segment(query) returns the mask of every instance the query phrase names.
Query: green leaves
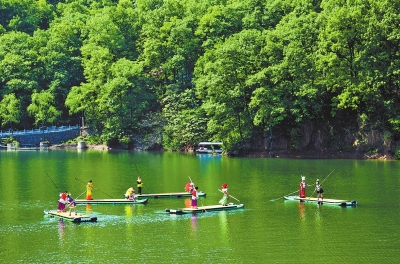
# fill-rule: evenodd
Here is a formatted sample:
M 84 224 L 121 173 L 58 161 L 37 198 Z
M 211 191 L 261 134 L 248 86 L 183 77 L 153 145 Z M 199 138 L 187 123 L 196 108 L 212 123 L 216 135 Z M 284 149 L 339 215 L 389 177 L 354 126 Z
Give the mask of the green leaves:
M 20 100 L 16 98 L 15 94 L 11 93 L 13 94 L 8 94 L 4 96 L 3 100 L 0 103 L 0 115 L 2 122 L 2 126 L 6 125 L 8 123 L 12 124 L 13 123 L 18 123 L 21 113 L 20 104 Z
M 34 91 L 32 95 L 32 102 L 27 109 L 30 114 L 34 117 L 36 126 L 39 124 L 44 125 L 56 121 L 61 112 L 57 110 L 54 104 L 54 95 L 49 91 L 44 91 L 38 92 Z

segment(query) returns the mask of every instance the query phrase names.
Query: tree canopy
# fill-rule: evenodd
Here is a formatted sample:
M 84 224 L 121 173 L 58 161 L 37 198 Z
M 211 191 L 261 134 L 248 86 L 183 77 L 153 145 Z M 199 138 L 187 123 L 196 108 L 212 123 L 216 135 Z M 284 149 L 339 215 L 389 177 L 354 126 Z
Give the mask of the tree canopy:
M 354 147 L 378 148 L 390 142 L 390 151 L 396 151 L 400 135 L 399 75 L 400 71 L 400 2 L 385 0 L 273 0 L 269 1 L 251 0 L 104 0 L 54 0 L 50 1 L 18 0 L 0 0 L 0 115 L 2 129 L 25 128 L 50 124 L 56 125 L 75 124 L 91 126 L 100 137 L 103 143 L 119 145 L 141 144 L 148 148 L 155 144 L 167 149 L 178 150 L 194 148 L 199 141 L 222 141 L 226 151 L 237 152 L 266 149 L 266 142 L 284 140 L 290 148 L 297 149 L 309 147 L 342 150 Z M 371 131 L 382 136 L 377 140 L 371 141 Z

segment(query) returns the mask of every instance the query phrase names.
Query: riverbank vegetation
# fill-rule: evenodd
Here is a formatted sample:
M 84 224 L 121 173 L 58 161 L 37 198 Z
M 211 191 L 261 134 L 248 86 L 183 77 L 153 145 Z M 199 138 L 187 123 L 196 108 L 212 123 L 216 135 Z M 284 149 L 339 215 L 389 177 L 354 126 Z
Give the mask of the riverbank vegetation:
M 127 147 L 138 146 L 149 149 L 189 150 L 202 141 L 222 141 L 226 151 L 232 154 L 241 154 L 253 151 L 308 150 L 322 153 L 331 151 L 400 156 L 399 78 L 400 70 L 400 2 L 385 0 L 273 0 L 269 1 L 249 0 L 101 0 L 0 0 L 0 117 L 2 129 L 74 124 L 89 128 L 106 145 Z

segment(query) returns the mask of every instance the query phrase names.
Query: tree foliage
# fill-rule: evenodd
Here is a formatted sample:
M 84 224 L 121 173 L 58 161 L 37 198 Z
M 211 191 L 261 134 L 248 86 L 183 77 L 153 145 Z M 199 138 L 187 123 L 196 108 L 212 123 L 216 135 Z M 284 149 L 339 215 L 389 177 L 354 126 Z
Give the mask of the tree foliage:
M 139 138 L 171 150 L 191 149 L 202 140 L 224 141 L 226 150 L 246 151 L 256 147 L 257 142 L 273 138 L 271 131 L 279 131 L 279 136 L 291 141 L 289 145 L 301 147 L 302 136 L 300 130 L 310 124 L 319 124 L 320 134 L 327 140 L 336 137 L 346 138 L 351 132 L 360 141 L 364 141 L 363 132 L 375 130 L 384 135 L 391 135 L 393 143 L 400 139 L 399 92 L 400 54 L 400 2 L 385 0 L 275 0 L 271 1 L 249 0 L 207 0 L 203 1 L 157 0 L 72 0 L 68 1 L 0 0 L 0 112 L 2 128 L 39 126 L 46 123 L 63 124 L 85 124 L 95 129 L 104 143 L 126 146 L 133 142 L 139 144 Z

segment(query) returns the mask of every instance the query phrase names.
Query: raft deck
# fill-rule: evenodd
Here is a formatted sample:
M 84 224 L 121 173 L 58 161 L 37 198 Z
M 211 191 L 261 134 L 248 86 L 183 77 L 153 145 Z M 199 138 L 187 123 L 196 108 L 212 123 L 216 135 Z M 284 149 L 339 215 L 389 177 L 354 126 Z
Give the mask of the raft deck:
M 232 210 L 242 209 L 244 208 L 244 204 L 235 204 L 231 203 L 225 206 L 221 205 L 200 206 L 195 209 L 193 208 L 184 208 L 176 210 L 172 209 L 166 209 L 166 213 L 167 212 L 171 214 L 181 214 L 200 213 L 209 212 L 213 211 L 217 211 Z
M 175 198 L 190 197 L 192 196 L 191 193 L 187 192 L 174 192 L 170 193 L 163 193 L 145 194 L 141 194 L 135 195 L 137 199 L 138 198 Z M 206 193 L 199 191 L 198 190 L 197 195 L 200 197 L 205 197 L 206 195 Z
M 285 196 L 284 198 L 287 200 L 294 200 L 302 202 L 309 202 L 321 204 L 330 204 L 342 206 L 353 206 L 357 205 L 357 202 L 354 200 L 349 201 L 349 200 L 330 199 L 326 198 L 320 199 L 313 197 L 309 197 L 301 198 L 298 196 Z
M 75 201 L 77 205 L 84 204 L 144 204 L 148 202 L 148 199 L 136 199 L 136 201 L 127 199 L 94 199 L 92 200 L 80 199 L 75 200 Z
M 76 216 L 74 212 L 71 212 L 71 216 L 69 212 L 59 212 L 55 210 L 44 210 L 44 213 L 53 217 L 56 217 L 76 223 L 87 222 L 95 222 L 97 221 L 97 217 L 93 217 L 86 215 L 78 213 L 77 212 Z

